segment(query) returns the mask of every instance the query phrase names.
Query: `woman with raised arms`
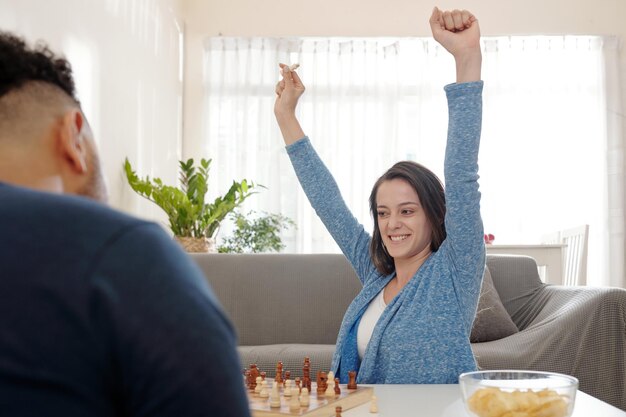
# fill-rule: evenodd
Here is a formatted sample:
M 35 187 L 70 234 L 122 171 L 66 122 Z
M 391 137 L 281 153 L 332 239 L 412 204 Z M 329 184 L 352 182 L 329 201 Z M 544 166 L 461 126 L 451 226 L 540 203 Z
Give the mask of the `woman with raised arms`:
M 445 190 L 440 180 L 428 169 L 412 161 L 397 162 L 377 180 L 370 195 L 370 209 L 375 223 L 371 237 L 352 215 L 342 199 L 335 181 L 315 151 L 309 139 L 304 133 L 295 115 L 297 103 L 305 88 L 297 73 L 284 64 L 280 64 L 283 78 L 276 86 L 275 114 L 296 174 L 310 202 L 354 269 L 364 287 L 346 310 L 338 336 L 332 368 L 343 384 L 348 381 L 348 371 L 358 371 L 357 382 L 377 384 L 392 383 L 456 383 L 460 373 L 476 370 L 476 363 L 470 346 L 469 337 L 476 310 L 485 261 L 477 162 L 481 130 L 482 100 L 480 33 L 478 21 L 470 12 L 457 10 L 443 12 L 435 8 L 429 21 L 435 40 L 454 56 L 456 64 L 456 83 L 444 86 L 448 101 L 449 121 L 444 167 Z

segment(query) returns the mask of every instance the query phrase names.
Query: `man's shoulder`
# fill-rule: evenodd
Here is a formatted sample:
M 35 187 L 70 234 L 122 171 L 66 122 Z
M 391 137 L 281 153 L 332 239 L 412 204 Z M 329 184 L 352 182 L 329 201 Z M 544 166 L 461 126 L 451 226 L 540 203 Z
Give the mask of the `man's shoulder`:
M 74 244 L 96 247 L 124 232 L 133 229 L 141 230 L 146 229 L 155 229 L 154 233 L 161 234 L 166 238 L 166 233 L 155 223 L 140 219 L 112 208 L 104 204 L 82 197 L 56 194 L 28 189 L 0 183 L 0 226 L 6 233 L 6 237 L 27 232 L 30 240 L 43 239 L 54 241 L 61 241 L 70 246 Z
M 43 269 L 64 271 L 64 280 L 88 283 L 88 277 L 105 277 L 110 284 L 115 278 L 120 287 L 128 285 L 127 278 L 131 275 L 137 281 L 149 279 L 155 281 L 162 275 L 165 283 L 178 274 L 186 278 L 175 280 L 183 287 L 190 285 L 197 287 L 203 280 L 200 272 L 184 253 L 179 245 L 156 223 L 140 219 L 111 208 L 103 204 L 85 198 L 47 193 L 0 183 L 0 265 L 4 262 L 16 268 L 27 268 L 31 275 L 44 274 Z
M 66 194 L 57 194 L 0 183 L 0 199 L 5 214 L 12 212 L 17 216 L 23 216 L 37 214 L 45 218 L 52 217 L 73 218 L 70 216 L 91 217 L 96 217 L 101 221 L 108 221 L 126 223 L 146 222 L 140 219 L 110 207 L 105 204 L 83 197 Z

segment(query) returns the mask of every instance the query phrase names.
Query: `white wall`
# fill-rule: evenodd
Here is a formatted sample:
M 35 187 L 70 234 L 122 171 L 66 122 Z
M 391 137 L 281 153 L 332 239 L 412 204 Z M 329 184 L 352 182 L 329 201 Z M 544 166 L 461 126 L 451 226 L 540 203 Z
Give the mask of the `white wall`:
M 56 51 L 64 53 L 74 68 L 79 98 L 94 130 L 109 188 L 112 206 L 150 218 L 161 219 L 162 215 L 157 207 L 137 196 L 128 186 L 122 173 L 122 164 L 126 156 L 143 175 L 159 176 L 172 183 L 177 179 L 177 167 L 182 141 L 182 77 L 180 33 L 182 33 L 181 0 L 0 0 L 0 29 L 12 31 L 22 35 L 29 41 L 44 40 Z

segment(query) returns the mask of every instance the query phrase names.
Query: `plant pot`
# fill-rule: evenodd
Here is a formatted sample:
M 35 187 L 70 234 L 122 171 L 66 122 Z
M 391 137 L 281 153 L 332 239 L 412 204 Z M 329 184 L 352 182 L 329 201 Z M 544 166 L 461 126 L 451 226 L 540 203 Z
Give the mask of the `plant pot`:
M 217 251 L 215 244 L 215 240 L 212 238 L 204 238 L 188 237 L 174 236 L 175 240 L 179 242 L 186 252 L 191 253 L 216 253 Z

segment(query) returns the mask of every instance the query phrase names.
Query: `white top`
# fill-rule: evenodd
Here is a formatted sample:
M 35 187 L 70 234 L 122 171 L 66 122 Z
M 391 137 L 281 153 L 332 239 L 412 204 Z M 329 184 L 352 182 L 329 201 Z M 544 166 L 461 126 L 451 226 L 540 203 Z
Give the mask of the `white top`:
M 361 318 L 357 332 L 357 345 L 359 358 L 362 359 L 373 332 L 375 326 L 386 307 L 384 300 L 384 287 L 376 297 L 372 300 Z

